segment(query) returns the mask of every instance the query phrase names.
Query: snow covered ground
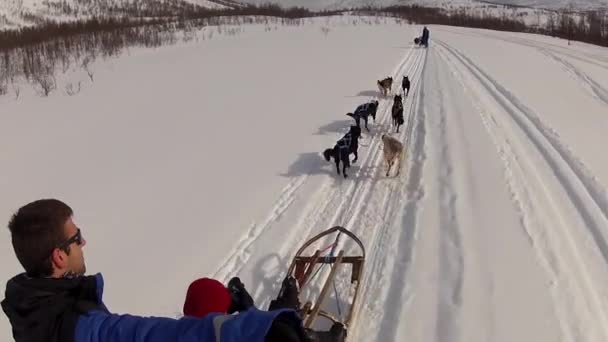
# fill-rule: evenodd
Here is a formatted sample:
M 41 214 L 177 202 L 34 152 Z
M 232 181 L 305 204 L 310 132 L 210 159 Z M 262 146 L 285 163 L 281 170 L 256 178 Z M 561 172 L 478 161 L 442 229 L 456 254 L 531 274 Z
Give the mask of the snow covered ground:
M 17 100 L 0 96 L 0 162 L 2 166 L 0 216 L 6 220 L 17 207 L 39 197 L 58 197 L 71 204 L 88 243 L 85 249 L 88 270 L 105 274 L 107 306 L 117 313 L 179 316 L 187 284 L 199 276 L 213 276 L 225 281 L 235 274 L 240 276 L 263 309 L 276 294 L 294 251 L 309 237 L 334 225 L 343 225 L 361 238 L 368 252 L 357 325 L 350 331 L 351 341 L 608 341 L 608 158 L 602 149 L 608 122 L 608 49 L 539 36 L 449 27 L 431 27 L 430 49 L 413 48 L 411 41 L 421 28 L 384 21 L 379 25 L 351 24 L 354 18 L 316 19 L 310 24 L 269 30 L 263 25 L 246 26 L 243 33 L 152 50 L 132 49 L 127 56 L 95 64 L 95 81 L 73 97 L 58 92 L 45 99 L 26 92 Z M 324 161 L 319 153 L 336 142 L 354 121 L 344 114 L 372 98 L 379 98 L 378 118 L 361 140 L 359 161 L 351 167 L 348 180 L 337 176 L 334 165 Z M 404 104 L 406 122 L 398 135 L 390 129 L 391 98 L 380 97 L 375 81 L 390 75 L 396 79 L 394 94 L 404 74 L 412 79 L 412 89 Z M 406 143 L 406 156 L 400 176 L 385 178 L 380 135 L 388 133 Z M 12 251 L 7 229 L 0 233 L 0 284 L 21 269 Z M 10 329 L 5 315 L 0 315 L 0 340 L 10 340 Z

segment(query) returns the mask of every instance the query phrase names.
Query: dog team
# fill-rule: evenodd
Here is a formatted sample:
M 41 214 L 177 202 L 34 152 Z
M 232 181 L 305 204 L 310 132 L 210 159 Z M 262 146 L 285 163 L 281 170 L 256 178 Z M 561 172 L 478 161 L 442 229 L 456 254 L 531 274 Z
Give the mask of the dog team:
M 350 155 L 354 154 L 353 164 L 358 160 L 358 149 L 359 145 L 358 141 L 361 136 L 361 120 L 364 121 L 365 128 L 369 133 L 368 120 L 371 117 L 375 123 L 377 109 L 379 104 L 378 100 L 372 100 L 371 102 L 365 103 L 358 106 L 355 111 L 346 115 L 353 118 L 356 124 L 351 126 L 349 132 L 336 142 L 333 148 L 326 149 L 323 153 L 324 157 L 329 163 L 333 157 L 338 175 L 343 174 L 344 178 L 347 178 L 346 169 L 350 167 Z M 387 165 L 386 175 L 388 178 L 390 170 L 394 163 L 398 160 L 396 175 L 398 175 L 400 171 L 404 148 L 402 143 L 396 139 L 386 134 L 382 135 L 384 159 Z M 404 76 L 401 85 L 403 97 L 401 94 L 396 94 L 393 99 L 393 103 L 391 112 L 392 124 L 398 134 L 400 126 L 404 124 L 403 109 L 403 98 L 409 95 L 411 83 L 408 76 Z M 391 91 L 393 83 L 393 77 L 388 77 L 382 80 L 378 80 L 377 83 L 381 95 L 385 97 L 389 95 Z M 340 163 L 342 163 L 342 172 L 340 172 Z

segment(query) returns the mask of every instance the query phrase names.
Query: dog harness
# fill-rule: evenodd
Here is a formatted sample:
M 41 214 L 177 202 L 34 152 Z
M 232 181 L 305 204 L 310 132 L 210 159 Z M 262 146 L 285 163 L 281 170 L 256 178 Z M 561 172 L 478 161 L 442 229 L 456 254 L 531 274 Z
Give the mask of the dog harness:
M 352 136 L 350 132 L 344 136 L 344 137 L 339 140 L 338 140 L 337 144 L 340 149 L 350 149 L 350 147 L 352 143 Z
M 371 112 L 371 107 L 375 104 L 372 102 L 368 103 L 366 103 L 358 106 L 355 111 L 354 114 L 355 116 L 360 117 L 365 117 L 369 116 Z

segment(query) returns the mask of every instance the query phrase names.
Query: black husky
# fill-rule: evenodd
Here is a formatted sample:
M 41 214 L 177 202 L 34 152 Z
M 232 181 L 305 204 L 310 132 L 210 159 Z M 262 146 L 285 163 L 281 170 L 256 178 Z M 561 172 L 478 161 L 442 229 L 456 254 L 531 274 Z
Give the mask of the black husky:
M 350 126 L 350 131 L 336 143 L 335 147 L 326 149 L 323 153 L 325 159 L 329 162 L 333 157 L 336 165 L 337 173 L 340 174 L 340 161 L 343 164 L 342 173 L 346 179 L 347 178 L 346 169 L 350 167 L 350 161 L 349 157 L 352 152 L 355 156 L 355 159 L 351 162 L 355 163 L 358 159 L 358 140 L 361 135 L 361 129 L 356 126 Z
M 355 113 L 347 113 L 346 115 L 354 118 L 357 126 L 360 128 L 360 119 L 363 119 L 365 123 L 365 127 L 369 132 L 368 123 L 368 117 L 371 116 L 375 123 L 377 109 L 379 102 L 375 100 L 368 103 L 363 104 L 358 106 L 354 112 Z
M 402 87 L 404 95 L 404 96 L 408 96 L 409 94 L 410 87 L 411 83 L 408 77 L 409 76 L 404 76 L 402 82 Z M 406 91 L 407 89 L 407 93 Z
M 400 125 L 404 124 L 403 109 L 402 97 L 399 95 L 395 95 L 394 100 L 394 102 L 392 108 L 392 123 L 396 128 L 396 132 L 399 132 L 399 129 Z

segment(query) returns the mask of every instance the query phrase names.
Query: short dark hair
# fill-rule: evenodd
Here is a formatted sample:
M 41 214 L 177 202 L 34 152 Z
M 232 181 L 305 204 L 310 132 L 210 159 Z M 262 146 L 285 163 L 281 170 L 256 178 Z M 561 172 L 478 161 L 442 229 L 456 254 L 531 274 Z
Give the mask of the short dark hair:
M 61 201 L 56 199 L 42 199 L 27 204 L 19 209 L 12 217 L 9 222 L 8 227 L 11 233 L 12 243 L 16 256 L 28 275 L 31 277 L 41 277 L 50 276 L 53 271 L 50 257 L 54 249 L 62 243 L 66 238 L 64 230 L 65 222 L 73 215 L 73 211 L 68 205 Z

